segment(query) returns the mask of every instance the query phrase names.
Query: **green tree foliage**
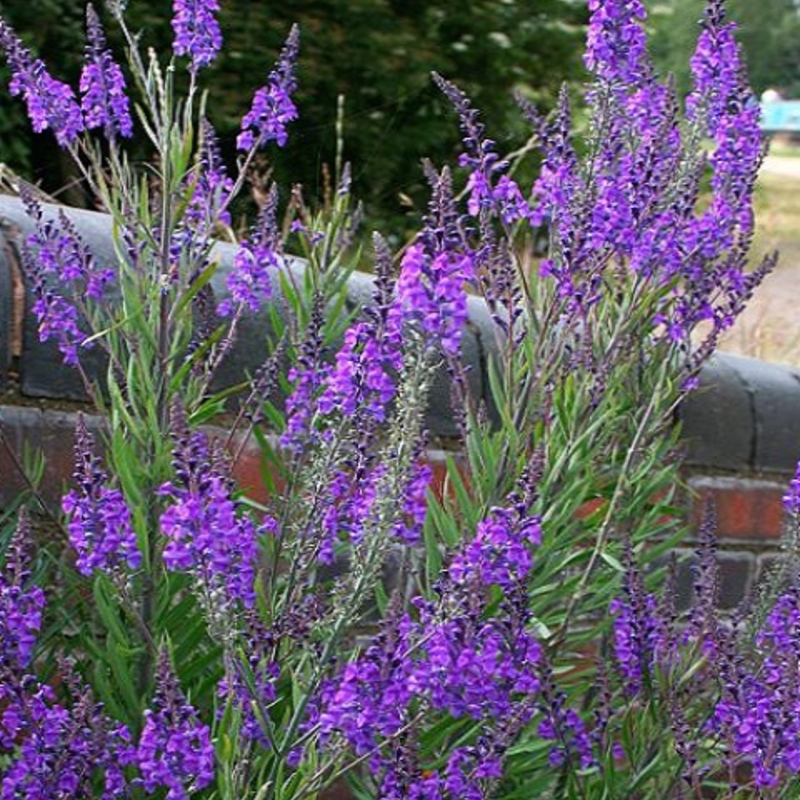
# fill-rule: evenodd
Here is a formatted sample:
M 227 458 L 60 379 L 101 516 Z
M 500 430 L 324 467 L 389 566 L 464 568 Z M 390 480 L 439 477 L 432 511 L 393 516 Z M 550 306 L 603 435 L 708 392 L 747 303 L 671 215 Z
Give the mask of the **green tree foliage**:
M 460 137 L 455 116 L 430 79 L 433 70 L 458 83 L 484 112 L 494 136 L 515 146 L 523 144 L 528 134 L 517 113 L 512 94 L 517 89 L 546 108 L 552 104 L 561 83 L 583 79 L 580 55 L 586 9 L 582 0 L 439 0 L 297 0 L 289 4 L 260 0 L 224 0 L 221 18 L 225 39 L 224 54 L 211 69 L 209 89 L 215 100 L 208 113 L 225 143 L 226 156 L 233 158 L 235 133 L 252 94 L 263 83 L 293 22 L 301 28 L 299 114 L 286 151 L 269 153 L 276 178 L 301 180 L 309 197 L 321 196 L 323 165 L 335 166 L 337 97 L 344 97 L 343 134 L 345 159 L 353 164 L 356 195 L 364 199 L 371 219 L 401 232 L 409 204 L 421 208 L 427 195 L 420 159 L 428 157 L 438 164 L 451 157 Z M 3 13 L 28 43 L 41 52 L 54 74 L 76 81 L 83 38 L 82 3 L 75 0 L 16 0 L 2 4 Z M 171 41 L 169 0 L 129 3 L 127 15 L 132 28 L 142 30 L 142 41 L 167 52 Z M 35 143 L 36 155 L 28 165 L 0 143 L 0 158 L 26 174 L 30 171 L 52 191 L 66 182 L 55 156 L 42 153 L 42 143 Z M 13 136 L 25 140 L 28 135 L 22 124 Z M 109 22 L 109 37 L 114 40 L 113 24 Z
M 729 16 L 737 21 L 739 39 L 745 54 L 750 82 L 757 95 L 769 88 L 778 88 L 788 97 L 800 97 L 800 14 L 796 0 L 728 0 Z M 654 34 L 651 40 L 654 57 L 661 71 L 674 73 L 679 91 L 686 93 L 690 87 L 689 59 L 697 34 L 697 24 L 703 12 L 703 0 L 669 0 L 651 4 L 651 22 Z

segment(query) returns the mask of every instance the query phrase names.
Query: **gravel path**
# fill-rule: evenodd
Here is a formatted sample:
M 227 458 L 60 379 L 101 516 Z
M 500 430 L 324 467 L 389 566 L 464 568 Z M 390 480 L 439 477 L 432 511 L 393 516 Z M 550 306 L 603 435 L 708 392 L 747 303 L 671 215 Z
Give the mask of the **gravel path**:
M 767 156 L 761 168 L 762 172 L 800 179 L 800 158 L 795 157 L 775 156 Z

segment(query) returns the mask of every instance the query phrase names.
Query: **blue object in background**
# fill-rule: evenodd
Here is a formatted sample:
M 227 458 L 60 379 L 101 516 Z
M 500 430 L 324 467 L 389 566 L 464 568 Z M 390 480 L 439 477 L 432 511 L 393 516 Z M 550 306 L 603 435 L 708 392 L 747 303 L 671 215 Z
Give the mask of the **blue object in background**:
M 800 101 L 778 101 L 761 102 L 761 117 L 760 124 L 762 129 L 766 132 L 800 132 Z

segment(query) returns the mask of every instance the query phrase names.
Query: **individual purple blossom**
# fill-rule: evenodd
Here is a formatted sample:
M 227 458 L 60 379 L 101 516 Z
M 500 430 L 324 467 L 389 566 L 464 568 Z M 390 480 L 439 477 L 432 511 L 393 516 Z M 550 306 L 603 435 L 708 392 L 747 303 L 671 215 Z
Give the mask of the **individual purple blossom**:
M 404 364 L 401 318 L 394 300 L 395 281 L 380 240 L 376 240 L 376 281 L 372 302 L 362 310 L 361 319 L 350 326 L 344 334 L 344 340 L 335 358 L 335 362 L 326 377 L 324 390 L 319 398 L 319 413 L 329 415 L 336 412 L 345 417 L 363 421 L 365 415 L 377 422 L 383 422 L 387 417 L 390 405 L 396 394 L 398 377 Z
M 159 494 L 168 502 L 160 518 L 160 528 L 167 542 L 163 552 L 164 563 L 169 570 L 192 573 L 196 581 L 198 593 L 213 621 L 229 627 L 232 614 L 236 614 L 240 607 L 252 607 L 255 601 L 255 578 L 258 555 L 258 533 L 251 519 L 239 513 L 239 505 L 233 499 L 233 487 L 226 458 L 217 450 L 210 450 L 204 433 L 189 430 L 182 408 L 176 405 L 172 413 L 175 479 L 161 487 Z M 219 635 L 225 631 L 225 627 L 216 630 Z
M 64 212 L 60 211 L 57 220 L 45 215 L 41 205 L 29 192 L 22 192 L 21 196 L 26 212 L 35 224 L 35 231 L 26 238 L 22 253 L 23 267 L 31 283 L 35 300 L 32 310 L 39 320 L 40 341 L 55 339 L 66 363 L 73 366 L 79 364 L 79 348 L 91 346 L 79 323 L 80 316 L 76 304 L 63 295 L 64 289 L 69 289 L 75 297 L 99 301 L 104 298 L 106 288 L 115 278 L 113 270 L 97 265 L 91 252 L 80 236 L 74 224 Z M 60 285 L 60 293 L 51 286 L 54 282 Z
M 590 19 L 584 61 L 589 70 L 605 81 L 630 87 L 635 86 L 648 77 L 649 67 L 646 56 L 646 35 L 642 24 L 646 17 L 644 3 L 640 0 L 589 0 Z
M 213 782 L 215 771 L 214 751 L 209 727 L 201 721 L 195 708 L 188 703 L 181 690 L 166 653 L 161 653 L 156 680 L 156 688 L 151 708 L 145 711 L 145 723 L 139 741 L 136 758 L 145 791 L 151 794 L 166 787 L 168 800 L 188 800 L 192 793 Z
M 80 90 L 83 95 L 82 108 L 87 129 L 103 127 L 107 137 L 112 140 L 117 134 L 127 138 L 133 135 L 133 124 L 131 119 L 124 75 L 106 45 L 106 39 L 98 16 L 91 4 L 86 7 L 88 41 L 84 66 L 80 78 Z
M 328 481 L 324 496 L 325 510 L 320 519 L 319 529 L 313 533 L 317 538 L 317 560 L 322 564 L 333 564 L 336 558 L 337 546 L 341 540 L 354 544 L 362 540 L 364 527 L 374 510 L 379 483 L 385 477 L 387 469 L 383 464 L 374 465 L 363 463 L 336 471 Z
M 244 151 L 265 146 L 270 141 L 275 141 L 280 147 L 286 143 L 288 136 L 286 128 L 287 124 L 297 118 L 297 110 L 291 96 L 296 88 L 295 69 L 299 44 L 299 27 L 293 26 L 276 65 L 269 76 L 267 84 L 256 91 L 250 111 L 242 118 L 241 131 L 237 138 L 237 148 Z
M 195 180 L 193 191 L 185 216 L 185 223 L 199 227 L 203 234 L 210 233 L 214 223 L 219 222 L 225 225 L 231 225 L 231 217 L 227 205 L 235 183 L 228 174 L 220 150 L 217 135 L 211 123 L 205 118 L 200 123 L 201 137 L 198 153 L 196 174 L 189 176 Z
M 200 122 L 201 136 L 195 166 L 185 177 L 182 187 L 186 200 L 184 211 L 171 235 L 169 247 L 171 266 L 174 273 L 180 272 L 182 262 L 189 271 L 190 280 L 194 280 L 208 265 L 216 224 L 230 225 L 231 219 L 227 206 L 233 186 L 233 181 L 228 175 L 220 153 L 216 134 L 210 122 L 204 118 Z M 211 319 L 209 328 L 216 328 L 216 321 Z M 204 302 L 198 298 L 197 306 Z M 209 304 L 209 310 L 214 307 Z
M 65 363 L 72 366 L 79 366 L 79 350 L 86 345 L 87 335 L 80 329 L 78 312 L 73 304 L 49 287 L 46 273 L 28 248 L 22 248 L 22 261 L 23 269 L 32 284 L 32 290 L 35 300 L 31 309 L 39 322 L 39 339 L 43 342 L 54 338 Z
M 9 86 L 10 93 L 14 96 L 22 95 L 26 103 L 33 130 L 38 133 L 50 128 L 55 135 L 58 143 L 63 147 L 72 145 L 84 128 L 83 115 L 72 90 L 68 85 L 53 78 L 40 59 L 35 59 L 7 23 L 0 18 L 0 46 L 4 50 L 12 76 Z
M 613 642 L 616 667 L 627 692 L 635 694 L 641 691 L 644 680 L 650 676 L 656 665 L 656 654 L 658 649 L 660 629 L 657 604 L 654 595 L 644 592 L 639 573 L 630 574 L 632 568 L 628 567 L 626 571 L 622 597 L 616 598 L 611 602 L 609 610 L 613 620 Z
M 480 121 L 478 112 L 472 106 L 466 95 L 453 84 L 434 73 L 434 80 L 452 103 L 459 116 L 463 137 L 464 152 L 459 156 L 459 165 L 471 170 L 467 183 L 469 194 L 467 208 L 470 215 L 480 217 L 487 213 L 498 216 L 506 226 L 523 219 L 531 218 L 531 210 L 516 182 L 506 172 L 510 165 L 508 161 L 501 160 L 495 149 L 495 142 L 486 137 L 484 125 Z
M 335 410 L 347 418 L 365 412 L 382 422 L 386 417 L 389 405 L 396 393 L 396 376 L 402 368 L 403 360 L 399 326 L 395 324 L 396 318 L 389 318 L 376 323 L 372 321 L 355 322 L 346 332 L 343 343 L 335 358 L 335 363 L 327 376 L 324 390 L 319 399 L 319 413 L 329 415 Z
M 41 625 L 45 599 L 43 590 L 31 582 L 30 561 L 31 530 L 27 514 L 24 509 L 20 513 L 16 530 L 8 546 L 5 563 L 0 578 L 0 676 L 7 670 L 17 671 L 26 668 L 30 663 Z
M 215 15 L 220 9 L 218 0 L 173 0 L 173 13 L 172 25 L 175 35 L 173 49 L 176 55 L 191 57 L 191 71 L 195 73 L 201 68 L 211 63 L 216 57 L 222 46 L 222 36 L 220 27 Z
M 394 532 L 400 541 L 407 545 L 415 545 L 421 542 L 423 529 L 427 513 L 427 495 L 433 473 L 431 466 L 426 462 L 420 459 L 414 463 L 402 494 L 403 498 L 403 517 L 395 526 Z
M 126 569 L 135 570 L 142 565 L 142 557 L 133 527 L 130 509 L 121 490 L 109 486 L 109 477 L 101 467 L 100 460 L 93 452 L 94 442 L 81 416 L 76 427 L 74 487 L 62 500 L 62 507 L 67 517 L 67 529 L 70 541 L 77 554 L 76 566 L 81 573 L 88 576 L 97 571 L 105 572 L 113 576 L 121 577 Z

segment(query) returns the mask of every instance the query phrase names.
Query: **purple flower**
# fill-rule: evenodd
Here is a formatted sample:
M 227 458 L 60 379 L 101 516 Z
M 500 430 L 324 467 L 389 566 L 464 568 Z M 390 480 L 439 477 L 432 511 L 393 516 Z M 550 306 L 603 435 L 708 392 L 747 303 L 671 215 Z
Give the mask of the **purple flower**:
M 45 605 L 45 595 L 41 588 L 30 583 L 29 549 L 31 544 L 31 532 L 27 515 L 23 509 L 20 513 L 16 531 L 8 547 L 5 564 L 0 579 L 0 675 L 7 669 L 15 671 L 26 668 L 30 663 L 42 620 L 42 612 Z
M 66 364 L 75 366 L 79 363 L 79 351 L 87 337 L 80 328 L 78 321 L 78 313 L 75 306 L 49 288 L 44 271 L 28 248 L 23 248 L 22 255 L 23 269 L 33 284 L 32 291 L 36 299 L 32 307 L 32 311 L 39 321 L 39 341 L 55 340 Z
M 435 590 L 438 600 L 414 600 L 420 616 L 415 620 L 408 614 L 389 619 L 374 643 L 363 656 L 345 666 L 339 676 L 329 684 L 324 693 L 319 719 L 324 740 L 335 732 L 342 734 L 357 754 L 365 754 L 403 728 L 414 709 L 427 708 L 456 717 L 466 716 L 486 722 L 514 714 L 515 719 L 524 720 L 539 687 L 537 672 L 542 649 L 528 629 L 529 616 L 527 591 L 516 576 L 509 586 L 508 569 L 525 575 L 530 563 L 527 544 L 538 539 L 538 522 L 527 528 L 524 520 L 515 522 L 519 550 L 511 540 L 509 518 L 502 534 L 485 533 L 499 549 L 489 557 L 481 555 L 485 562 L 494 560 L 498 571 L 493 575 L 479 565 L 458 569 L 454 563 Z M 490 594 L 487 590 L 493 581 L 508 587 L 504 603 L 508 613 L 496 616 L 485 613 Z M 505 516 L 496 508 L 493 519 L 499 522 Z M 468 561 L 470 557 L 466 546 L 460 560 Z M 499 552 L 501 548 L 508 551 L 508 559 Z M 487 763 L 487 772 L 496 769 Z
M 532 548 L 541 542 L 541 524 L 539 518 L 525 515 L 521 510 L 496 507 L 492 509 L 485 519 L 478 526 L 476 534 L 464 547 L 463 552 L 455 557 L 448 570 L 449 577 L 457 584 L 481 586 L 494 584 L 511 591 L 520 584 L 524 584 L 533 566 Z
M 230 214 L 226 206 L 234 183 L 228 175 L 220 154 L 214 127 L 204 118 L 200 122 L 201 137 L 195 167 L 186 176 L 182 185 L 186 203 L 182 216 L 171 236 L 170 247 L 171 265 L 174 272 L 179 272 L 181 262 L 190 270 L 190 280 L 194 280 L 207 266 L 215 226 L 219 223 L 230 225 Z M 212 321 L 211 330 L 216 324 Z
M 793 588 L 779 597 L 756 636 L 756 652 L 746 661 L 740 657 L 727 659 L 725 672 L 720 675 L 721 696 L 706 727 L 728 745 L 731 762 L 740 761 L 752 765 L 756 787 L 762 788 L 773 786 L 800 772 L 800 683 L 798 679 L 798 658 L 800 654 L 800 602 L 797 589 Z
M 80 295 L 97 301 L 103 299 L 106 286 L 116 278 L 112 269 L 100 267 L 72 221 L 63 210 L 59 211 L 57 220 L 45 217 L 41 204 L 32 194 L 25 190 L 20 193 L 26 213 L 35 224 L 35 231 L 25 240 L 25 249 L 35 261 L 37 273 L 52 275 L 61 284 L 73 284 L 72 288 Z
M 214 779 L 214 751 L 208 726 L 201 721 L 195 708 L 187 702 L 180 689 L 179 683 L 170 666 L 168 656 L 162 653 L 159 664 L 156 687 L 151 709 L 145 711 L 145 724 L 140 737 L 136 758 L 145 790 L 150 794 L 163 787 L 168 789 L 167 800 L 188 800 L 190 793 L 209 785 Z
M 702 28 L 691 63 L 694 87 L 686 102 L 688 116 L 692 119 L 699 119 L 704 122 L 707 128 L 713 131 L 721 118 L 725 116 L 728 96 L 742 83 L 742 62 L 739 49 L 734 36 L 735 23 L 725 22 L 726 14 L 724 0 L 711 0 L 706 7 Z
M 5 52 L 12 76 L 9 88 L 12 95 L 22 95 L 27 105 L 29 117 L 35 133 L 49 129 L 53 131 L 59 144 L 63 147 L 72 144 L 84 128 L 83 116 L 72 89 L 66 84 L 51 77 L 41 60 L 35 59 L 7 23 L 0 18 L 0 46 Z
M 280 146 L 284 145 L 288 137 L 286 127 L 289 122 L 297 118 L 297 110 L 290 96 L 297 86 L 294 73 L 299 43 L 299 29 L 294 25 L 285 44 L 275 69 L 270 73 L 267 85 L 257 90 L 254 96 L 251 109 L 242 120 L 240 133 L 237 139 L 237 147 L 241 150 L 264 147 L 268 142 L 274 140 Z
M 591 15 L 584 58 L 586 66 L 600 78 L 608 82 L 621 84 L 629 87 L 638 85 L 649 76 L 650 70 L 646 55 L 646 35 L 641 23 L 646 19 L 646 10 L 641 0 L 589 0 L 589 8 Z
M 173 15 L 172 25 L 175 35 L 173 50 L 179 56 L 188 55 L 191 59 L 191 71 L 196 73 L 199 69 L 211 63 L 222 46 L 222 37 L 220 27 L 215 15 L 220 9 L 218 0 L 173 0 Z
M 409 656 L 409 643 L 410 623 L 406 617 L 387 623 L 364 654 L 356 660 L 344 666 L 340 674 L 325 687 L 319 724 L 322 741 L 326 742 L 335 732 L 344 737 L 356 755 L 363 755 L 374 749 L 382 739 L 394 736 L 406 724 L 413 694 L 409 679 L 414 667 L 413 661 Z
M 83 575 L 90 575 L 97 570 L 121 577 L 126 567 L 134 571 L 141 566 L 142 558 L 132 525 L 130 511 L 123 494 L 108 485 L 108 476 L 101 467 L 99 458 L 93 453 L 94 441 L 80 416 L 76 431 L 74 489 L 63 497 L 62 506 L 68 520 L 67 527 L 70 541 L 77 554 L 77 568 Z
M 230 626 L 231 614 L 235 614 L 239 606 L 250 607 L 255 603 L 255 579 L 258 554 L 258 535 L 254 524 L 248 517 L 238 514 L 238 504 L 232 499 L 233 488 L 226 459 L 218 452 L 209 450 L 204 433 L 189 431 L 181 408 L 175 406 L 172 416 L 176 480 L 163 486 L 159 493 L 169 501 L 160 519 L 161 531 L 168 541 L 163 552 L 164 563 L 170 570 L 191 573 L 196 578 L 198 594 L 211 621 Z M 216 633 L 223 633 L 225 629 L 221 627 Z
M 206 233 L 217 220 L 226 225 L 231 224 L 230 212 L 226 209 L 222 211 L 218 210 L 227 205 L 234 183 L 228 175 L 220 152 L 218 140 L 214 128 L 206 118 L 201 121 L 201 138 L 198 155 L 198 167 L 195 186 L 185 217 L 187 224 L 199 226 Z
M 511 225 L 519 220 L 531 218 L 531 210 L 515 181 L 504 173 L 509 167 L 509 162 L 501 160 L 495 150 L 495 142 L 485 136 L 485 131 L 477 110 L 473 108 L 465 94 L 454 85 L 435 74 L 434 79 L 439 87 L 453 104 L 459 116 L 465 149 L 459 159 L 460 166 L 472 169 L 467 184 L 469 195 L 467 206 L 469 214 L 475 217 L 481 217 L 488 212 L 499 217 L 505 225 Z
M 439 344 L 448 355 L 454 356 L 458 354 L 464 327 L 468 316 L 465 283 L 473 278 L 473 259 L 470 254 L 447 250 L 431 254 L 422 241 L 417 241 L 408 248 L 403 256 L 397 286 L 398 301 L 406 319 L 415 321 L 434 343 Z
M 0 739 L 14 751 L 4 766 L 2 789 L 2 798 L 24 798 L 28 800 L 51 800 L 55 798 L 95 797 L 98 778 L 102 778 L 102 800 L 129 796 L 129 785 L 122 768 L 133 763 L 135 754 L 128 729 L 105 715 L 101 706 L 93 701 L 91 693 L 81 685 L 69 708 L 57 703 L 52 689 L 28 675 L 17 687 L 0 681 L 0 701 L 4 708 L 0 728 Z M 67 682 L 73 682 L 68 675 Z
M 412 467 L 411 473 L 406 482 L 403 492 L 403 517 L 395 527 L 395 534 L 404 544 L 413 545 L 420 543 L 427 512 L 427 494 L 433 472 L 429 464 L 419 459 Z
M 264 301 L 272 296 L 272 279 L 270 275 L 282 264 L 282 237 L 277 219 L 278 201 L 278 193 L 277 186 L 273 184 L 248 239 L 239 245 L 227 283 L 230 297 L 220 304 L 218 312 L 224 316 L 231 314 L 237 306 L 245 306 L 254 312 L 258 311 Z
M 393 317 L 377 321 L 356 322 L 346 331 L 343 344 L 336 356 L 335 364 L 327 376 L 324 390 L 319 399 L 319 412 L 325 416 L 336 410 L 347 418 L 367 412 L 378 421 L 385 420 L 389 404 L 396 394 L 396 376 L 402 367 L 403 362 L 399 327 Z
M 133 124 L 130 114 L 125 81 L 122 71 L 107 48 L 105 36 L 99 19 L 92 6 L 88 5 L 86 10 L 88 43 L 86 49 L 86 58 L 80 79 L 80 90 L 83 95 L 82 106 L 87 129 L 103 127 L 108 138 L 113 139 L 117 134 L 129 138 L 133 132 Z
M 62 210 L 56 220 L 45 217 L 41 206 L 33 196 L 23 191 L 21 195 L 27 213 L 35 225 L 35 232 L 28 237 L 22 250 L 23 267 L 33 286 L 33 293 L 36 299 L 32 309 L 39 321 L 39 340 L 55 339 L 66 363 L 75 366 L 79 361 L 78 348 L 91 346 L 79 324 L 79 313 L 75 304 L 52 289 L 50 283 L 55 281 L 71 290 L 75 298 L 103 300 L 106 287 L 115 277 L 112 270 L 99 267 L 71 221 Z
M 783 497 L 783 504 L 786 510 L 789 514 L 796 515 L 800 514 L 800 463 L 798 463 L 794 476 L 790 483 L 786 493 Z
M 302 452 L 305 446 L 317 440 L 317 433 L 312 428 L 317 397 L 330 372 L 330 365 L 324 363 L 322 356 L 322 332 L 324 319 L 320 299 L 316 297 L 312 310 L 311 317 L 304 341 L 301 344 L 296 366 L 290 369 L 287 376 L 292 383 L 292 390 L 286 401 L 286 428 L 281 437 L 281 446 L 298 454 Z

